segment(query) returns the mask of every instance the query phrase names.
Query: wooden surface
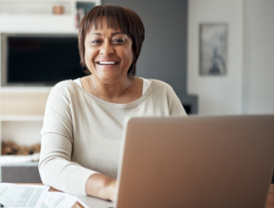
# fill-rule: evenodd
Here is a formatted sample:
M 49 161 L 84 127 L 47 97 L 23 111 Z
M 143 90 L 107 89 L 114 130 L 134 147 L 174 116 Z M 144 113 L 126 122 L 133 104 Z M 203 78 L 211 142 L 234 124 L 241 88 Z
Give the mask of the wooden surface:
M 0 95 L 1 104 L 1 108 L 0 112 L 2 116 L 42 116 L 44 113 L 44 111 L 47 99 L 49 92 L 1 92 Z

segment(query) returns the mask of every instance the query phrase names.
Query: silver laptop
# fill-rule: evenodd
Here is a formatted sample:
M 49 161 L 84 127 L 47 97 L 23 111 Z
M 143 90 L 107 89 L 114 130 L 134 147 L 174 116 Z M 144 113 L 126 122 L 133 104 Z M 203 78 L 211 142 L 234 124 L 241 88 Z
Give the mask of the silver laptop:
M 121 155 L 121 161 L 118 173 L 119 189 L 116 204 L 88 197 L 90 207 L 100 208 L 105 207 L 128 208 L 180 208 L 184 207 L 239 208 L 247 207 L 252 208 L 265 207 L 268 191 L 274 169 L 274 115 L 252 115 L 248 116 L 201 116 L 177 117 L 131 118 L 124 129 L 123 140 L 123 151 Z

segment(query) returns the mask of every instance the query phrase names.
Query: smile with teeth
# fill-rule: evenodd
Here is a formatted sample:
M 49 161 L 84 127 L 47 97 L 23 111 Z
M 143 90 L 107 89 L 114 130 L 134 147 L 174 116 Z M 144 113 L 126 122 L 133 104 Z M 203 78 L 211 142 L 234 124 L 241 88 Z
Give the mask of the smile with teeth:
M 100 62 L 101 61 L 97 62 L 99 65 L 114 65 L 118 63 L 119 62 L 111 61 L 102 61 Z

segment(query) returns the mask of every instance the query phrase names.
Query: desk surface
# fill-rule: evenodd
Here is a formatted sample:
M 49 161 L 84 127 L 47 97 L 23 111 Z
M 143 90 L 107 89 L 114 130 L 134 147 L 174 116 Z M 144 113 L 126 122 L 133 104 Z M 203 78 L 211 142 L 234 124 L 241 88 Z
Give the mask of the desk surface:
M 274 208 L 274 184 L 271 184 L 268 195 L 267 200 L 266 207 L 264 208 Z M 98 198 L 98 203 L 102 202 L 103 204 L 104 202 L 104 200 L 99 200 Z M 50 188 L 50 191 L 58 191 L 53 188 Z M 43 185 L 41 184 L 37 184 L 37 182 L 36 185 Z M 81 199 L 85 198 L 85 197 L 80 197 L 82 198 Z M 31 184 L 31 185 L 35 185 L 35 184 Z M 88 198 L 90 197 L 86 197 L 86 198 Z
M 271 184 L 268 195 L 267 200 L 266 207 L 264 208 L 274 208 L 274 184 Z M 56 190 L 52 188 L 50 190 L 52 191 Z

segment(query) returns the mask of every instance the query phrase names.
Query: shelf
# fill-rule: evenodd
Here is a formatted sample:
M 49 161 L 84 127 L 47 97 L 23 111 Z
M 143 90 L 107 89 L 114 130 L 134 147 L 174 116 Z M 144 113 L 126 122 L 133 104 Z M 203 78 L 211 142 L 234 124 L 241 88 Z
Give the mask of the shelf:
M 23 145 L 30 146 L 34 144 L 37 144 L 41 142 L 41 130 L 43 126 L 43 121 L 41 120 L 38 121 L 34 120 L 20 120 L 18 121 L 10 120 L 8 121 L 2 121 L 1 124 L 2 125 L 1 132 L 1 140 L 5 142 L 12 141 L 18 144 L 19 145 Z
M 70 14 L 74 15 L 79 7 L 79 5 L 83 6 L 84 4 L 85 9 L 89 9 L 93 7 L 94 6 L 99 5 L 101 4 L 101 0 L 0 0 L 0 13 L 7 14 L 27 14 L 31 15 L 40 14 L 54 14 L 54 6 L 61 6 L 63 11 L 63 14 Z
M 39 13 L 41 14 L 37 13 L 33 14 L 25 13 L 14 13 L 16 14 L 10 13 L 0 13 L 0 17 L 11 18 L 27 17 L 32 18 L 54 18 L 58 19 L 72 17 L 71 14 L 63 14 L 57 15 L 49 13 Z
M 54 1 L 50 0 L 47 1 L 43 0 L 12 0 L 6 1 L 0 0 L 0 13 L 9 14 L 31 14 L 29 15 L 38 14 L 53 14 L 53 10 L 54 6 L 62 6 L 64 14 L 72 14 L 72 7 L 73 9 L 72 1 L 62 1 L 58 0 Z
M 34 32 L 41 33 L 73 33 L 77 34 L 78 30 L 75 25 L 76 25 L 76 21 L 74 16 L 72 15 L 59 15 L 41 14 L 37 15 L 19 14 L 11 15 L 7 14 L 4 14 L 0 15 L 0 23 L 1 21 L 0 30 L 2 32 L 17 32 L 36 33 Z
M 20 163 L 20 165 L 31 166 L 36 166 L 39 159 L 40 154 L 38 153 L 34 153 L 36 154 L 28 155 L 1 155 L 0 158 L 0 162 L 1 166 L 15 166 L 13 165 L 18 166 Z
M 30 86 L 3 86 L 2 88 L 1 86 L 0 92 L 50 92 L 50 89 L 54 86 L 34 86 L 36 87 Z
M 31 3 L 41 3 L 39 4 L 46 3 L 66 3 L 71 4 L 69 3 L 73 1 L 71 0 L 0 0 L 0 3 L 22 3 L 26 4 Z
M 34 167 L 38 166 L 38 162 L 35 162 L 25 161 L 24 162 L 20 161 L 22 162 L 16 161 L 12 163 L 4 163 L 0 165 L 2 167 L 10 167 L 15 166 L 15 167 L 19 166 L 30 167 L 34 166 Z M 1 157 L 4 157 L 2 156 L 6 157 L 5 155 L 1 155 L 0 158 L 1 161 Z M 14 156 L 9 156 L 12 157 Z
M 43 121 L 43 116 L 1 116 L 1 120 L 2 122 L 6 122 L 13 121 L 11 122 L 18 121 L 24 121 L 22 122 L 31 121 L 29 122 L 34 121 Z
M 77 15 L 80 10 L 89 11 L 93 7 L 101 4 L 101 0 L 0 0 L 0 32 L 21 32 L 32 33 L 36 32 L 40 33 L 73 33 L 78 34 L 78 20 Z M 63 14 L 54 14 L 54 6 L 62 6 Z

